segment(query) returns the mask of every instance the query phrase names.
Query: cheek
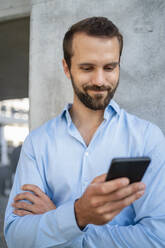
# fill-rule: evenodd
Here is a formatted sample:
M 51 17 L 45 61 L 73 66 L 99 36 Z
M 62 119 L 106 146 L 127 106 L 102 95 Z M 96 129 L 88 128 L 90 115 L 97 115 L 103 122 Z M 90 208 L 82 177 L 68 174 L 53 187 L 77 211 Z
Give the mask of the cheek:
M 91 81 L 91 77 L 90 73 L 84 73 L 78 72 L 74 74 L 74 78 L 75 82 L 79 83 L 80 84 L 89 83 Z
M 107 79 L 110 83 L 116 84 L 118 82 L 119 78 L 119 71 L 115 71 L 111 72 L 108 76 Z
M 88 73 L 84 74 L 86 73 L 80 75 L 80 79 L 82 83 L 90 83 L 92 79 L 91 75 L 89 74 L 91 73 Z

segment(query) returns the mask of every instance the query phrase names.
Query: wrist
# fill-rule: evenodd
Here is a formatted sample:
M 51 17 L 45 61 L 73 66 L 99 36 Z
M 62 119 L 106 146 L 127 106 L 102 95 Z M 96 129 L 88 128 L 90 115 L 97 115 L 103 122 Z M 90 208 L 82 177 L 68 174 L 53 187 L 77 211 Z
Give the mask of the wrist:
M 76 199 L 78 200 L 75 200 L 74 206 L 75 216 L 77 224 L 81 231 L 82 230 L 85 228 L 86 224 L 83 220 L 83 218 L 81 216 L 81 210 L 80 199 Z

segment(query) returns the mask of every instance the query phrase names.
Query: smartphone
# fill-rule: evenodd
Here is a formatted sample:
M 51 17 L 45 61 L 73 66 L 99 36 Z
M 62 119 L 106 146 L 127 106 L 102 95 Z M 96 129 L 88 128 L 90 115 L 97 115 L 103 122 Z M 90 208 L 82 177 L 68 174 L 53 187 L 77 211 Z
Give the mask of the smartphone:
M 111 163 L 107 176 L 106 181 L 123 177 L 125 177 L 129 178 L 131 184 L 132 183 L 141 181 L 141 180 L 145 172 L 151 161 L 152 160 L 148 157 L 133 157 L 131 158 L 114 158 Z

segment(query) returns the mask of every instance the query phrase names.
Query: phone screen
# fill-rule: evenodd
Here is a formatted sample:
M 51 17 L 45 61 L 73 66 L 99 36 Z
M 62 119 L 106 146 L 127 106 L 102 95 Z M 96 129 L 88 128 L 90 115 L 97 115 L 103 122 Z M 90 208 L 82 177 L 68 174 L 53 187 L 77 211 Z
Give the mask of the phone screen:
M 107 181 L 123 177 L 125 177 L 129 178 L 131 184 L 132 183 L 140 181 L 141 181 L 142 178 L 151 160 L 149 157 L 136 157 L 132 158 L 114 158 L 111 163 L 107 176 L 106 181 Z

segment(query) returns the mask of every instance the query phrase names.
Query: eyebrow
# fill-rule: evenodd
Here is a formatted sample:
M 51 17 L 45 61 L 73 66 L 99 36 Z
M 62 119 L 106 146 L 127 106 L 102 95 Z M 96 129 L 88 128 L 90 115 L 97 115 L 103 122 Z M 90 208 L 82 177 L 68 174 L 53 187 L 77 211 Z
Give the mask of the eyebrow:
M 119 65 L 119 62 L 111 62 L 106 64 L 105 63 L 104 67 L 107 66 L 115 66 Z M 95 66 L 95 64 L 91 63 L 80 63 L 79 66 Z

